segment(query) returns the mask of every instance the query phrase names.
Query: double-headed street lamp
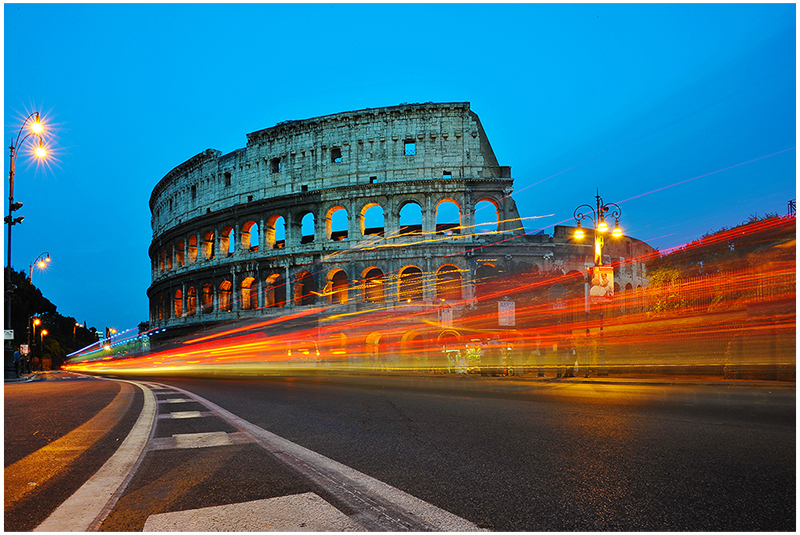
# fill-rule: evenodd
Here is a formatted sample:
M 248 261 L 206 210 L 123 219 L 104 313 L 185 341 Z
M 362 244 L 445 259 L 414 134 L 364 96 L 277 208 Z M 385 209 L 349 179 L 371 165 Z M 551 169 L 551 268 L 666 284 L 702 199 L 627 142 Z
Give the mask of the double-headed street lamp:
M 39 112 L 33 112 L 24 119 L 15 141 L 10 144 L 9 192 L 8 203 L 8 215 L 3 219 L 8 226 L 7 235 L 6 297 L 6 329 L 11 331 L 11 265 L 11 242 L 13 225 L 22 223 L 24 216 L 14 217 L 13 213 L 22 207 L 22 203 L 14 201 L 14 181 L 16 160 L 21 146 L 29 137 L 39 141 L 34 147 L 33 154 L 40 159 L 46 158 L 47 152 L 44 145 L 44 127 Z M 13 346 L 13 339 L 5 339 L 5 375 L 12 377 L 16 375 L 14 371 Z
M 591 222 L 594 238 L 594 266 L 590 271 L 590 289 L 586 297 L 585 308 L 587 319 L 587 330 L 586 369 L 585 376 L 588 377 L 589 361 L 588 335 L 589 337 L 588 318 L 590 302 L 600 306 L 600 326 L 599 351 L 600 369 L 597 375 L 607 375 L 605 368 L 605 353 L 603 333 L 603 313 L 602 306 L 612 301 L 614 293 L 613 268 L 602 266 L 602 254 L 605 236 L 609 231 L 609 223 L 613 219 L 614 227 L 610 235 L 614 238 L 622 237 L 623 233 L 619 225 L 619 219 L 621 215 L 621 209 L 616 203 L 604 203 L 597 191 L 595 206 L 584 204 L 575 209 L 574 215 L 577 225 L 574 235 L 575 239 L 579 241 L 586 237 L 581 221 Z
M 29 280 L 32 286 L 32 279 L 34 270 L 34 266 L 39 268 L 41 270 L 45 269 L 47 265 L 51 260 L 49 253 L 45 252 L 40 254 L 30 265 L 30 276 Z

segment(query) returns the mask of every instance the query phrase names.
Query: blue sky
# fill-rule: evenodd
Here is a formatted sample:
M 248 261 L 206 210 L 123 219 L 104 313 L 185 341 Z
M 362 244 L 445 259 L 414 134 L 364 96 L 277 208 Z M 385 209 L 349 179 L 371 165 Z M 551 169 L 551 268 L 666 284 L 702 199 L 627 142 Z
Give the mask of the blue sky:
M 468 101 L 480 118 L 500 164 L 511 166 L 517 204 L 523 217 L 554 214 L 530 224 L 533 231 L 571 222 L 575 206 L 593 202 L 597 186 L 605 201 L 621 203 L 623 229 L 663 250 L 767 212 L 786 213 L 787 202 L 796 196 L 796 8 L 794 4 L 279 4 L 4 4 L 4 121 L 6 142 L 15 137 L 24 114 L 41 110 L 53 127 L 53 163 L 39 169 L 21 154 L 16 166 L 15 199 L 24 203 L 25 222 L 13 228 L 12 259 L 15 270 L 26 269 L 41 252 L 49 252 L 53 260 L 47 271 L 34 273 L 34 282 L 61 312 L 97 327 L 129 328 L 147 319 L 151 232 L 148 200 L 153 187 L 170 169 L 209 147 L 226 153 L 246 145 L 246 134 L 285 121 L 400 103 Z M 8 148 L 3 169 L 8 176 Z

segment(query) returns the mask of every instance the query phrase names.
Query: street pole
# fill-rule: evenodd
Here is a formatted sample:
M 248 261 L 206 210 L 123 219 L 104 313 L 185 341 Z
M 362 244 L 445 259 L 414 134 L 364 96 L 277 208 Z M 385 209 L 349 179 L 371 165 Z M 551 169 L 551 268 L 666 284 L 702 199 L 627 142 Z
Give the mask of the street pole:
M 46 154 L 43 144 L 43 126 L 38 112 L 33 112 L 25 118 L 19 131 L 16 140 L 11 143 L 10 148 L 8 214 L 4 220 L 8 226 L 7 235 L 7 255 L 5 295 L 6 303 L 6 319 L 5 326 L 8 331 L 12 331 L 11 310 L 12 291 L 11 262 L 11 252 L 12 230 L 13 225 L 22 223 L 24 216 L 15 218 L 12 213 L 21 208 L 23 203 L 14 203 L 14 183 L 15 163 L 21 145 L 27 139 L 32 136 L 39 139 L 39 145 L 35 152 L 37 157 L 44 158 Z M 17 374 L 14 367 L 14 360 L 13 337 L 4 341 L 4 372 L 6 378 L 15 378 Z M 26 125 L 32 118 L 31 131 L 22 138 L 22 135 Z
M 574 218 L 578 224 L 573 237 L 577 240 L 581 240 L 586 236 L 580 222 L 586 219 L 592 223 L 594 242 L 594 268 L 589 269 L 596 274 L 602 266 L 602 252 L 604 245 L 604 234 L 609 231 L 608 223 L 605 218 L 613 218 L 615 223 L 612 233 L 612 237 L 622 237 L 622 232 L 619 226 L 619 219 L 621 215 L 621 208 L 615 203 L 604 203 L 597 190 L 595 206 L 584 204 L 575 209 Z M 605 366 L 604 327 L 604 312 L 606 303 L 602 301 L 603 292 L 597 300 L 596 305 L 599 316 L 598 376 L 607 376 L 608 372 Z M 588 377 L 589 357 L 588 353 L 589 337 L 588 317 L 592 295 L 590 290 L 586 296 L 587 338 L 587 364 L 586 377 Z M 613 270 L 609 280 L 613 282 Z M 592 281 L 591 274 L 589 280 Z M 611 288 L 613 293 L 613 283 Z

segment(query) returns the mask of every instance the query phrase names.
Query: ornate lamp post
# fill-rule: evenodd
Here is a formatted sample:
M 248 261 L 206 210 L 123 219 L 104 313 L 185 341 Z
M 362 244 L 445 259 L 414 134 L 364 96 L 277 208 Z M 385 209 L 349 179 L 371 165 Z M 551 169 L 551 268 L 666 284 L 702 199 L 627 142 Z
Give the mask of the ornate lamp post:
M 580 241 L 586 236 L 581 221 L 591 222 L 594 238 L 594 268 L 590 269 L 591 289 L 585 303 L 585 310 L 587 318 L 587 329 L 586 370 L 585 377 L 588 377 L 589 363 L 589 350 L 588 345 L 589 330 L 588 325 L 589 303 L 596 303 L 600 308 L 600 326 L 599 351 L 600 369 L 597 375 L 607 375 L 605 368 L 605 353 L 603 331 L 603 319 L 604 311 L 603 306 L 613 300 L 613 269 L 602 267 L 602 252 L 604 244 L 604 235 L 609 232 L 609 220 L 614 219 L 614 227 L 611 233 L 611 237 L 618 238 L 623 235 L 619 225 L 619 219 L 621 215 L 621 209 L 616 203 L 604 203 L 597 191 L 595 206 L 584 204 L 575 209 L 574 215 L 577 225 L 574 238 Z
M 11 242 L 13 225 L 22 223 L 24 216 L 14 218 L 13 213 L 22 207 L 22 203 L 14 201 L 14 180 L 16 159 L 22 143 L 32 137 L 38 140 L 38 145 L 34 149 L 35 156 L 41 159 L 46 157 L 47 152 L 44 146 L 44 139 L 42 135 L 44 131 L 39 112 L 33 112 L 25 118 L 16 138 L 10 145 L 9 191 L 8 204 L 8 215 L 3 219 L 8 226 L 7 235 L 6 297 L 6 329 L 11 330 L 11 260 Z M 5 377 L 16 377 L 13 366 L 13 339 L 5 339 Z M 26 132 L 26 125 L 30 128 Z
M 40 269 L 45 269 L 47 265 L 51 260 L 49 253 L 45 252 L 40 254 L 30 265 L 30 277 L 29 279 L 32 285 L 32 279 L 34 270 L 34 266 Z

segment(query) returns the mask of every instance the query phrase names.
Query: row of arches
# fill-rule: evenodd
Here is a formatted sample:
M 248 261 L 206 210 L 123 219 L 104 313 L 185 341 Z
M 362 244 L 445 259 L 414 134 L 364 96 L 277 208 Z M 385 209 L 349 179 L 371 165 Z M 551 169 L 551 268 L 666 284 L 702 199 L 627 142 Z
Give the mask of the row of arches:
M 498 231 L 500 222 L 499 202 L 485 197 L 477 202 L 466 221 L 460 204 L 455 199 L 445 198 L 437 202 L 433 214 L 427 212 L 415 201 L 405 201 L 395 215 L 387 218 L 382 205 L 376 202 L 367 202 L 361 208 L 356 218 L 352 218 L 345 203 L 332 205 L 324 212 L 322 221 L 318 221 L 316 213 L 310 208 L 300 209 L 292 215 L 275 214 L 263 219 L 248 219 L 240 224 L 227 224 L 219 228 L 199 231 L 166 244 L 156 251 L 152 262 L 154 279 L 170 271 L 200 262 L 238 254 L 279 249 L 323 241 L 341 241 L 377 237 L 387 238 L 419 233 L 460 234 L 490 234 Z
M 151 299 L 151 317 L 155 320 L 166 320 L 199 314 L 326 304 L 346 304 L 352 301 L 369 303 L 404 302 L 420 302 L 427 298 L 434 298 L 439 301 L 459 301 L 465 298 L 462 271 L 459 267 L 453 264 L 444 264 L 434 274 L 426 274 L 417 265 L 407 265 L 395 273 L 385 273 L 378 267 L 372 266 L 363 270 L 359 280 L 350 280 L 346 272 L 340 268 L 331 269 L 320 281 L 318 276 L 307 270 L 301 270 L 290 279 L 283 273 L 271 273 L 262 280 L 248 274 L 237 281 L 235 277 L 217 282 L 185 283 L 179 288 L 160 293 Z

